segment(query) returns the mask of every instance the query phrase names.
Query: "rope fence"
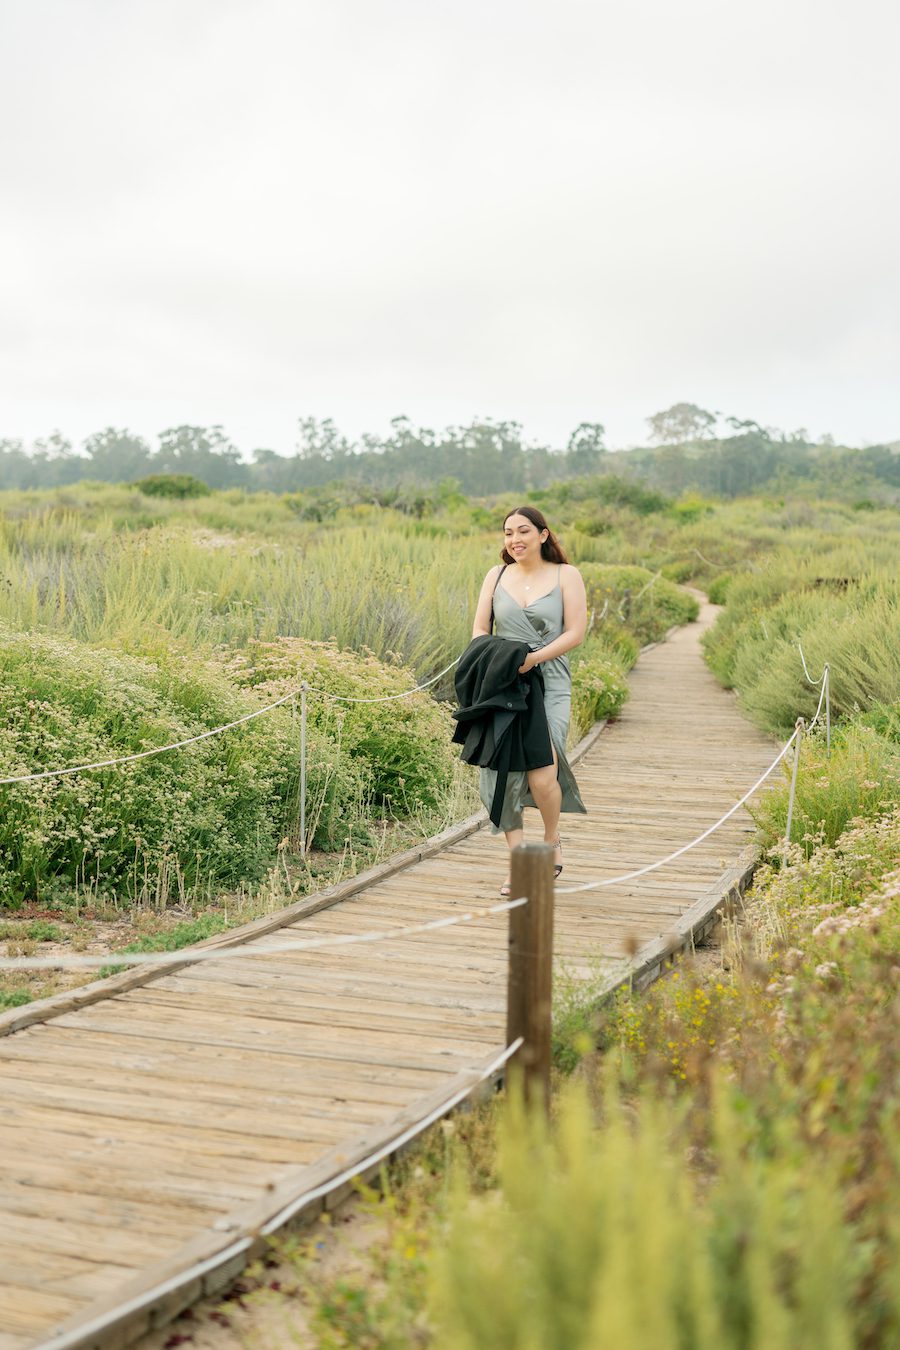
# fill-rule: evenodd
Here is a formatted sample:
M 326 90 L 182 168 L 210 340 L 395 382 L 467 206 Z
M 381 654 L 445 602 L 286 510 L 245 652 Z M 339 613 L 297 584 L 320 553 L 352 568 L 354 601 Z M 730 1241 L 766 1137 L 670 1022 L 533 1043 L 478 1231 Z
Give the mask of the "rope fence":
M 0 958 L 0 969 L 44 970 L 61 968 L 82 969 L 109 967 L 218 961 L 253 956 L 271 956 L 301 951 L 326 949 L 391 940 L 432 932 L 508 912 L 528 903 L 527 897 L 523 896 L 496 905 L 433 921 L 386 930 L 370 930 L 363 933 L 321 938 L 297 939 L 275 944 L 239 944 L 231 947 L 213 948 L 185 948 L 173 951 L 105 953 Z
M 635 870 L 615 877 L 597 880 L 570 887 L 556 888 L 556 894 L 571 894 L 593 890 L 626 882 L 656 870 L 680 857 L 707 839 L 738 811 L 761 786 L 784 758 L 799 735 L 799 727 L 794 732 L 767 769 L 746 793 L 713 824 L 689 842 L 662 858 Z
M 331 938 L 303 939 L 276 944 L 189 950 L 185 956 L 176 951 L 109 954 L 79 954 L 38 957 L 0 957 L 0 969 L 39 970 L 66 968 L 81 969 L 226 960 L 249 955 L 266 955 L 360 944 L 431 932 L 513 910 L 528 903 L 526 895 L 504 903 L 423 924 Z M 818 680 L 810 675 L 800 641 L 796 642 L 807 681 L 821 690 L 816 711 L 808 725 L 798 716 L 794 731 L 763 774 L 720 818 L 694 838 L 662 858 L 620 875 L 555 889 L 555 894 L 576 894 L 622 884 L 658 870 L 701 844 L 720 828 L 752 797 L 794 747 L 785 839 L 790 842 L 802 737 L 817 725 L 824 705 L 827 743 L 830 752 L 830 668 L 827 662 Z M 293 690 L 272 703 L 226 725 L 174 744 L 117 759 L 0 780 L 0 784 L 23 782 L 121 764 L 203 740 L 262 715 L 298 696 Z M 305 680 L 301 686 L 301 851 L 305 851 L 305 819 L 307 694 L 311 692 L 343 702 L 380 703 L 407 697 L 431 686 L 457 665 L 459 657 L 430 680 L 402 693 L 372 698 L 353 698 L 310 689 Z
M 701 551 L 695 545 L 692 550 L 695 555 L 706 565 L 716 570 L 728 570 L 737 564 L 720 564 L 712 561 L 705 557 Z
M 822 706 L 822 697 L 824 697 L 825 705 L 826 750 L 830 755 L 831 741 L 830 677 L 830 665 L 826 662 L 823 667 L 822 675 L 816 680 L 810 674 L 799 638 L 796 643 L 807 682 L 814 687 L 821 686 L 822 693 L 816 715 L 809 727 L 815 724 Z

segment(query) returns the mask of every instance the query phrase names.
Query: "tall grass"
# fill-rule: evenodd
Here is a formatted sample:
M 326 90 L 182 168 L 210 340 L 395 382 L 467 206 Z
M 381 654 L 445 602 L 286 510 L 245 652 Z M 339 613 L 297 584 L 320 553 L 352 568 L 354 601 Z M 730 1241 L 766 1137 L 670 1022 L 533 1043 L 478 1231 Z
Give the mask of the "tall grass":
M 383 658 L 397 651 L 422 674 L 430 673 L 464 646 L 470 631 L 472 605 L 481 579 L 492 558 L 486 547 L 421 537 L 407 524 L 373 528 L 294 526 L 291 533 L 272 540 L 193 528 L 162 528 L 131 533 L 116 529 L 110 518 L 100 519 L 87 531 L 78 514 L 68 512 L 0 520 L 0 564 L 6 584 L 0 593 L 0 617 L 14 627 L 67 633 L 88 642 L 119 645 L 130 651 L 142 650 L 149 634 L 175 640 L 195 652 L 284 635 L 329 640 L 358 650 L 367 647 Z
M 828 1163 L 810 1169 L 796 1164 L 805 1142 L 796 1122 L 783 1124 L 776 1149 L 749 1151 L 741 1098 L 722 1080 L 716 1086 L 712 1143 L 717 1166 L 699 1187 L 684 1168 L 670 1107 L 645 1094 L 626 1111 L 609 1083 L 602 1130 L 598 1133 L 584 1090 L 565 1091 L 553 1132 L 539 1114 L 525 1115 L 514 1096 L 499 1134 L 499 1192 L 476 1199 L 461 1185 L 447 1235 L 434 1252 L 435 1344 L 446 1350 L 523 1350 L 591 1350 L 603 1344 L 650 1350 L 672 1347 L 687 1350 L 795 1350 L 799 1346 L 846 1350 L 855 1345 L 855 1307 L 867 1274 L 834 1197 L 838 1175 Z M 900 1293 L 885 1272 L 879 1290 L 895 1320 L 900 1309 Z M 899 1255 L 896 1237 L 887 1260 Z
M 726 593 L 727 609 L 703 642 L 711 667 L 724 684 L 736 688 L 743 706 L 761 726 L 781 734 L 789 730 L 798 715 L 812 716 L 818 702 L 818 690 L 806 679 L 800 653 L 801 648 L 812 678 L 817 680 L 828 662 L 833 716 L 842 718 L 900 698 L 900 587 L 896 569 L 870 567 L 846 576 L 847 555 L 838 555 L 836 572 L 828 571 L 835 561 L 824 554 L 797 561 L 780 555 L 757 574 L 733 578 Z

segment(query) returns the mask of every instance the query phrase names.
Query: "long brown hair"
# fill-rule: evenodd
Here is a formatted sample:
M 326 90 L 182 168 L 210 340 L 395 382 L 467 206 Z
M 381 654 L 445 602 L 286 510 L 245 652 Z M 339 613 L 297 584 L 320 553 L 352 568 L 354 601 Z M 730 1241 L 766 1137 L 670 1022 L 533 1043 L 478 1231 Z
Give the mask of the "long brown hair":
M 541 545 L 541 555 L 543 560 L 559 564 L 567 563 L 568 559 L 562 546 L 550 528 L 541 511 L 532 506 L 521 506 L 510 511 L 504 518 L 503 525 L 512 515 L 521 515 L 530 521 L 539 531 L 548 530 L 548 535 Z M 508 553 L 505 543 L 500 555 L 503 562 L 509 565 L 517 561 Z

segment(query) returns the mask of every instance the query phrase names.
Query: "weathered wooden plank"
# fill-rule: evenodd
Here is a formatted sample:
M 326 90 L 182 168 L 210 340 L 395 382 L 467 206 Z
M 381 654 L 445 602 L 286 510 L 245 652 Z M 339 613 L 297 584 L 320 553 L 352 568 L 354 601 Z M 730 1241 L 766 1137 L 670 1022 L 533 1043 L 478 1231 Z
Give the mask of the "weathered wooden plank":
M 332 1121 L 330 1127 L 323 1121 L 306 1124 L 298 1131 L 235 1132 L 189 1121 L 179 1124 L 174 1119 L 156 1124 L 152 1131 L 155 1142 L 164 1141 L 167 1147 L 176 1148 L 184 1155 L 198 1155 L 207 1159 L 218 1156 L 220 1160 L 245 1158 L 262 1162 L 289 1163 L 304 1161 L 309 1155 L 311 1145 L 320 1143 L 326 1146 L 334 1142 L 335 1132 L 341 1130 L 341 1120 Z M 42 1102 L 19 1102 L 5 1096 L 0 1106 L 0 1122 L 5 1127 L 18 1126 L 27 1129 L 44 1127 L 78 1138 L 90 1138 L 99 1133 L 119 1143 L 127 1143 L 139 1153 L 150 1131 L 150 1122 L 140 1116 L 91 1112 L 90 1103 L 76 1103 L 71 1108 Z M 142 1110 L 135 1104 L 134 1111 Z
M 333 999 L 331 1007 L 322 1007 L 307 1000 L 300 1006 L 283 1002 L 274 1007 L 260 994 L 259 998 L 232 996 L 232 1007 L 239 1016 L 286 1022 L 299 1028 L 308 1025 L 364 1031 L 370 1029 L 419 1037 L 425 1031 L 437 1028 L 442 1036 L 451 1036 L 460 1041 L 468 1040 L 485 1041 L 484 1018 L 478 1014 L 444 1011 L 438 1015 L 427 1016 L 427 1010 L 399 1003 L 351 1007 L 339 1006 Z M 174 1010 L 215 1010 L 221 1007 L 221 998 L 216 994 L 208 995 L 191 988 L 175 990 L 154 986 L 141 991 L 141 1001 L 147 1005 Z M 401 987 L 398 982 L 394 992 L 399 993 Z
M 254 1047 L 252 1058 L 246 1055 L 244 1045 L 197 1046 L 190 1042 L 99 1032 L 82 1032 L 80 1028 L 66 1029 L 53 1025 L 42 1029 L 42 1039 L 27 1046 L 29 1055 L 56 1057 L 61 1050 L 73 1063 L 78 1055 L 87 1052 L 87 1065 L 106 1056 L 111 1067 L 159 1067 L 169 1074 L 177 1074 L 179 1070 L 209 1081 L 223 1081 L 223 1077 L 241 1072 L 248 1081 L 266 1083 L 292 1081 L 330 1081 L 346 1083 L 349 1075 L 363 1083 L 385 1082 L 382 1065 L 357 1058 L 335 1059 L 297 1053 L 291 1048 Z M 418 1091 L 433 1082 L 435 1072 L 442 1074 L 444 1069 L 430 1065 L 423 1069 L 393 1066 L 389 1081 L 397 1087 Z
M 338 1111 L 345 1120 L 369 1121 L 374 1103 L 393 1105 L 406 1101 L 408 1091 L 377 1092 L 378 1084 L 370 1085 L 367 1092 L 357 1087 L 355 1096 L 343 1095 L 327 1084 L 292 1084 L 288 1091 L 280 1084 L 262 1087 L 244 1082 L 210 1083 L 198 1081 L 190 1072 L 180 1076 L 139 1074 L 120 1070 L 111 1081 L 102 1080 L 93 1090 L 98 1093 L 151 1095 L 170 1104 L 197 1103 L 197 1109 L 239 1108 L 252 1110 L 256 1118 L 276 1112 L 287 1112 L 295 1123 L 300 1115 L 330 1118 Z M 36 1093 L 46 1089 L 57 1089 L 60 1096 L 77 1096 L 84 1083 L 84 1070 L 69 1063 L 34 1061 L 19 1062 L 16 1071 L 16 1087 L 21 1090 L 30 1084 Z M 353 1089 L 355 1080 L 348 1079 L 348 1088 Z
M 339 903 L 395 872 L 414 865 L 454 841 L 481 828 L 487 818 L 482 810 L 414 847 L 345 881 L 273 913 L 195 945 L 203 949 L 241 944 L 275 931 L 292 920 Z M 37 1004 L 0 1013 L 0 1037 L 34 1024 L 139 986 L 158 976 L 162 967 L 144 970 L 139 968 L 42 1000 Z M 187 955 L 174 956 L 169 970 L 179 969 L 191 957 Z
M 247 1140 L 318 1141 L 329 1143 L 333 1142 L 336 1116 L 342 1122 L 359 1118 L 364 1125 L 382 1117 L 391 1107 L 373 1106 L 362 1112 L 345 1113 L 343 1109 L 307 1114 L 297 1099 L 275 1105 L 250 1107 L 244 1104 L 217 1107 L 213 1116 L 216 1127 L 214 1131 L 205 1123 L 210 1119 L 209 1104 L 184 1094 L 174 1098 L 162 1094 L 153 1096 L 105 1087 L 100 1089 L 17 1080 L 4 1085 L 4 1104 L 0 1111 L 0 1119 L 16 1118 L 16 1112 L 26 1115 L 38 1110 L 51 1110 L 59 1121 L 70 1120 L 73 1113 L 84 1117 L 86 1126 L 99 1130 L 112 1129 L 108 1122 L 138 1122 L 170 1137 L 172 1130 L 188 1129 L 200 1133 L 200 1144 L 206 1151 L 216 1151 L 214 1142 L 223 1143 L 222 1135 L 234 1135 Z
M 77 1305 L 83 1305 L 105 1296 L 125 1279 L 133 1277 L 135 1266 L 94 1262 L 58 1253 L 49 1257 L 47 1252 L 9 1244 L 0 1239 L 0 1269 L 7 1271 L 15 1269 L 14 1284 L 20 1289 L 40 1294 L 47 1293 L 70 1299 Z
M 107 1162 L 40 1156 L 36 1154 L 23 1158 L 0 1157 L 0 1190 L 29 1196 L 31 1190 L 47 1192 L 59 1201 L 59 1195 L 78 1197 L 84 1195 L 92 1198 L 102 1213 L 112 1212 L 117 1204 L 148 1206 L 160 1205 L 164 1212 L 169 1205 L 188 1207 L 213 1216 L 232 1209 L 236 1204 L 257 1194 L 259 1182 L 251 1181 L 241 1185 L 229 1185 L 226 1191 L 206 1185 L 203 1175 L 178 1176 L 171 1173 L 155 1174 L 142 1165 L 144 1159 L 132 1160 L 130 1171 L 125 1160 L 121 1160 L 122 1165 L 112 1166 Z
M 289 1157 L 276 1161 L 246 1154 L 232 1158 L 226 1168 L 218 1154 L 194 1149 L 173 1154 L 171 1143 L 161 1137 L 141 1142 L 138 1150 L 134 1136 L 123 1138 L 110 1133 L 102 1134 L 82 1119 L 73 1129 L 55 1128 L 53 1122 L 19 1119 L 0 1122 L 0 1149 L 17 1149 L 21 1155 L 27 1149 L 52 1150 L 71 1159 L 74 1171 L 84 1161 L 90 1166 L 106 1165 L 112 1171 L 122 1170 L 131 1175 L 146 1176 L 151 1169 L 162 1185 L 166 1178 L 177 1177 L 196 1183 L 198 1191 L 205 1187 L 213 1194 L 241 1197 L 249 1190 L 265 1188 L 279 1171 L 289 1166 L 311 1161 L 322 1151 L 316 1143 L 291 1145 Z
M 96 1223 L 109 1227 L 137 1228 L 146 1233 L 156 1233 L 164 1237 L 208 1222 L 211 1211 L 208 1202 L 174 1200 L 149 1189 L 147 1199 L 137 1203 L 117 1195 L 99 1195 L 95 1189 L 78 1184 L 74 1168 L 65 1177 L 57 1170 L 45 1169 L 41 1184 L 23 1181 L 24 1169 L 20 1169 L 14 1176 L 0 1174 L 0 1212 L 59 1219 L 59 1191 L 65 1194 L 67 1219 L 87 1226 Z
M 6 1242 L 31 1251 L 93 1260 L 100 1263 L 135 1268 L 158 1258 L 161 1242 L 157 1235 L 94 1226 L 90 1231 L 90 1257 L 86 1253 L 87 1243 L 85 1229 L 78 1224 L 61 1219 L 49 1220 L 28 1215 L 6 1212 L 3 1217 L 3 1238 Z
M 151 1011 L 139 1005 L 115 1006 L 109 1001 L 92 1010 L 91 1028 L 117 1035 L 137 1034 L 198 1045 L 239 1044 L 251 1052 L 258 1045 L 275 1046 L 284 1053 L 300 1055 L 311 1050 L 321 1057 L 340 1059 L 364 1059 L 386 1065 L 425 1068 L 441 1057 L 465 1058 L 466 1050 L 453 1047 L 440 1037 L 425 1031 L 418 1035 L 395 1032 L 387 1028 L 364 1029 L 307 1025 L 302 1032 L 274 1018 L 248 1018 L 230 1011 L 226 1028 L 220 1029 L 222 1019 L 191 1019 L 189 1023 L 176 1010 L 155 1006 Z
M 55 1320 L 69 1316 L 79 1307 L 79 1300 L 46 1291 L 37 1291 L 16 1283 L 0 1283 L 0 1326 L 5 1334 L 33 1336 Z
M 249 965 L 236 974 L 229 966 L 227 982 L 221 968 L 193 967 L 182 976 L 169 978 L 178 983 L 174 987 L 190 992 L 208 987 L 222 991 L 271 989 L 276 982 L 284 998 L 302 994 L 306 1005 L 325 1012 L 338 1008 L 350 1011 L 374 1011 L 376 1015 L 390 1015 L 393 1010 L 415 1010 L 416 1016 L 426 1019 L 442 1019 L 447 1011 L 465 1015 L 466 1019 L 482 1019 L 488 1009 L 502 1010 L 504 1001 L 500 990 L 495 997 L 447 993 L 436 985 L 432 974 L 416 985 L 395 979 L 388 973 L 375 972 L 366 978 L 361 974 L 352 979 L 338 978 L 333 972 L 315 972 L 303 969 L 275 973 L 268 963 L 265 970 L 255 970 Z M 405 995 L 402 1002 L 397 1002 L 399 993 Z
M 30 1345 L 33 1337 L 25 1335 L 16 1335 L 10 1332 L 6 1332 L 0 1331 L 0 1350 L 23 1350 Z

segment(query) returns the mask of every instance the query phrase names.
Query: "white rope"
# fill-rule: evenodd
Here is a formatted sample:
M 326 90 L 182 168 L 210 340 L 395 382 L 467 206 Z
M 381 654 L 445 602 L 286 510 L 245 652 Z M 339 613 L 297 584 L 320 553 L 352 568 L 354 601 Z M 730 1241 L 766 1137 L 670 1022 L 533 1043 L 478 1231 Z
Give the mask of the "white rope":
M 625 622 L 626 618 L 625 609 L 624 609 L 626 598 L 628 599 L 629 607 L 632 605 L 644 595 L 660 576 L 661 572 L 657 571 L 635 596 L 623 595 L 622 599 L 619 604 L 617 612 L 621 621 Z
M 810 684 L 814 686 L 824 682 L 828 669 L 827 664 L 823 669 L 823 673 L 818 679 L 814 679 L 809 672 L 801 644 L 798 639 L 796 645 L 800 655 L 805 677 Z
M 529 903 L 526 896 L 492 906 L 421 924 L 386 930 L 372 930 L 359 934 L 295 940 L 277 944 L 239 944 L 229 947 L 202 949 L 183 948 L 175 951 L 135 953 L 121 952 L 35 957 L 0 957 L 0 969 L 41 970 L 62 968 L 81 969 L 108 966 L 206 962 L 253 956 L 269 956 L 300 951 L 315 950 L 388 940 L 445 929 L 463 923 L 507 912 Z
M 828 666 L 826 666 L 822 682 L 818 705 L 815 713 L 806 730 L 811 731 L 818 721 L 827 692 L 828 688 Z
M 661 571 L 657 571 L 638 593 L 634 598 L 635 601 L 641 598 L 646 591 L 652 586 L 661 575 Z
M 698 548 L 694 547 L 692 551 L 707 565 L 717 570 L 727 570 L 732 564 L 718 564 L 708 559 L 702 554 Z
M 177 749 L 210 738 L 263 715 L 297 695 L 293 691 L 267 706 L 245 715 L 229 723 L 174 743 L 125 756 L 34 773 L 0 778 L 0 785 L 20 783 L 68 775 L 101 768 L 118 766 L 160 754 L 170 750 Z
M 661 859 L 628 873 L 611 878 L 594 881 L 570 887 L 556 888 L 556 894 L 570 894 L 587 891 L 626 882 L 658 869 L 681 856 L 705 840 L 740 809 L 769 776 L 785 756 L 799 733 L 797 729 L 782 748 L 777 757 L 756 782 L 722 817 L 693 840 Z
M 124 756 L 33 773 L 0 778 L 0 786 L 41 780 L 105 768 L 116 767 L 154 756 L 211 738 L 260 717 L 296 697 L 300 693 L 299 689 L 284 695 L 272 703 L 223 725 L 177 742 Z M 350 698 L 334 694 L 324 690 L 307 690 L 311 693 L 345 702 L 358 703 L 378 703 L 407 697 L 428 687 L 436 682 L 458 663 L 459 657 L 432 679 L 403 692 L 376 698 Z

